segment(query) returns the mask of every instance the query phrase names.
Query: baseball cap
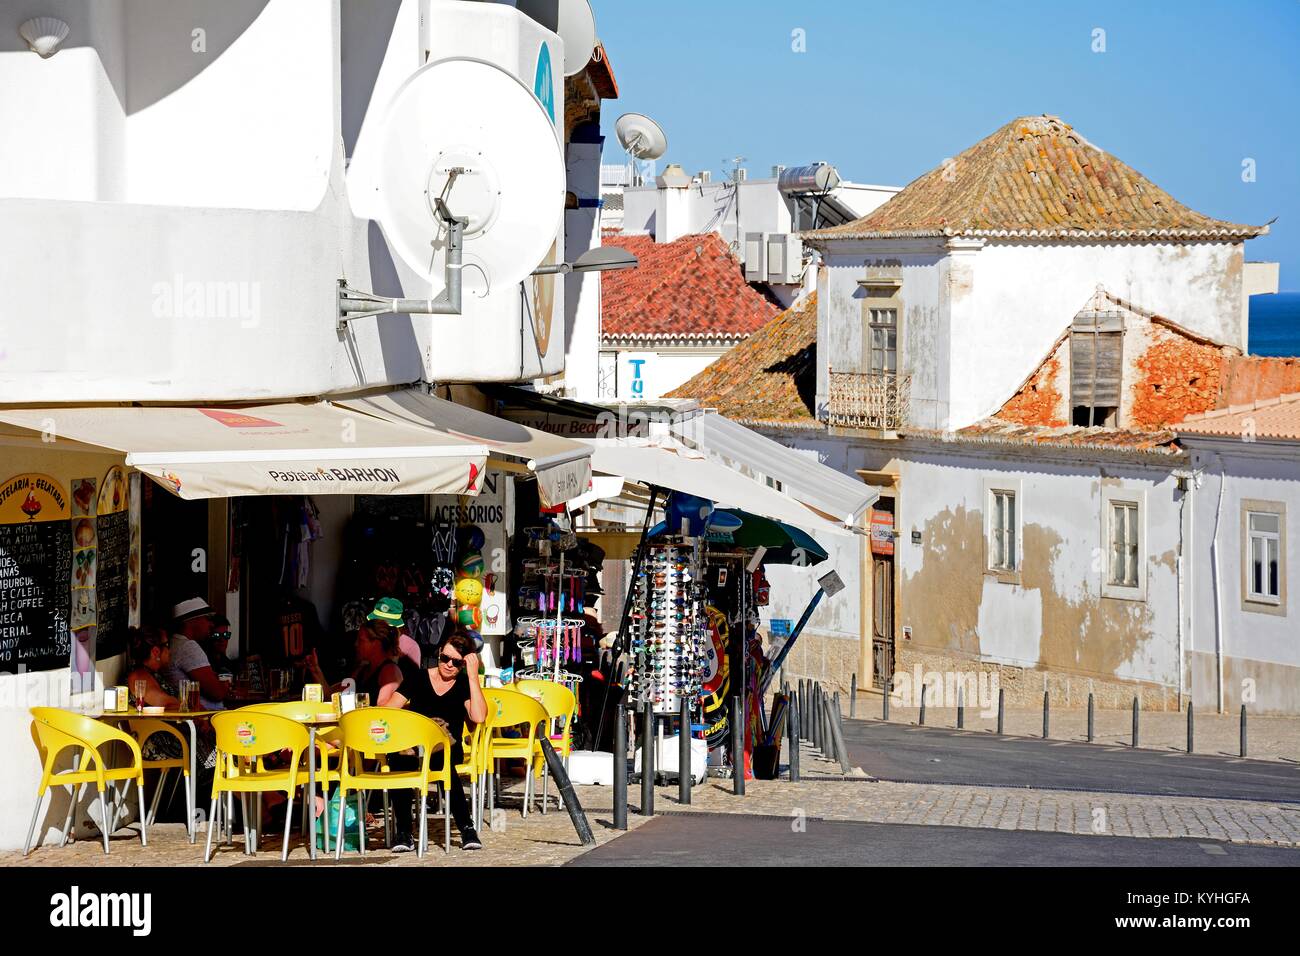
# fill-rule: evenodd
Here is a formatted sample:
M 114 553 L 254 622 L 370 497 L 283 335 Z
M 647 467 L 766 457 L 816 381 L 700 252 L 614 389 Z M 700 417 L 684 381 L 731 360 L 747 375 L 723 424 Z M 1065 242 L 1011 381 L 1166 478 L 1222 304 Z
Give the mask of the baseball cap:
M 173 608 L 172 613 L 175 623 L 181 623 L 196 618 L 213 614 L 213 609 L 203 598 L 193 597 L 177 603 Z
M 399 625 L 403 623 L 404 613 L 404 607 L 401 601 L 395 598 L 383 597 L 375 604 L 373 609 L 367 616 L 367 620 L 381 620 L 391 624 Z

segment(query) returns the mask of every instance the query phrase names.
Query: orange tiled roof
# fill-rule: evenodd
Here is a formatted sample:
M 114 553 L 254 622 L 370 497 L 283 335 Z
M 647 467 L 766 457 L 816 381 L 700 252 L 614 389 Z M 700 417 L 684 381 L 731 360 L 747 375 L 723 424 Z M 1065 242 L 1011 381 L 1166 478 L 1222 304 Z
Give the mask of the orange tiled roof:
M 811 425 L 815 423 L 812 409 L 815 402 L 817 316 L 816 293 L 797 305 L 783 312 L 678 388 L 668 393 L 668 397 L 697 399 L 703 406 L 715 408 L 726 417 L 737 421 Z
M 1217 220 L 1189 209 L 1130 167 L 1094 145 L 1057 117 L 1045 115 L 1020 117 L 914 181 L 866 217 L 842 225 L 802 234 L 814 242 L 821 239 L 947 236 L 1098 237 L 1137 239 L 1246 239 L 1267 233 L 1267 226 L 1249 226 Z
M 1236 437 L 1240 439 L 1261 438 L 1300 441 L 1300 393 L 1293 393 L 1242 405 L 1237 405 L 1186 418 L 1178 427 L 1179 433 Z
M 1294 392 L 1300 392 L 1300 357 L 1280 357 L 1249 355 L 1238 355 L 1227 364 L 1218 405 L 1222 408 L 1245 404 Z
M 717 233 L 690 234 L 668 243 L 658 243 L 650 236 L 605 234 L 603 244 L 621 246 L 638 257 L 641 265 L 633 270 L 610 272 L 603 277 L 601 336 L 604 341 L 616 340 L 699 339 L 739 341 L 759 329 L 779 312 L 779 308 L 745 281 L 741 265 Z

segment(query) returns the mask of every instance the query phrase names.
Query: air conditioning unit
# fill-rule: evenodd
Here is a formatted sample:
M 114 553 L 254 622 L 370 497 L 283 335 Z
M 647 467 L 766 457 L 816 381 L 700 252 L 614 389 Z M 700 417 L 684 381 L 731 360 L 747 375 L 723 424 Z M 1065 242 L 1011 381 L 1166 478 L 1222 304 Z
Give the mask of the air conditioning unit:
M 745 278 L 747 282 L 769 282 L 767 271 L 767 234 L 760 232 L 747 232 L 745 236 L 743 251 Z
M 766 281 L 771 284 L 785 285 L 801 283 L 803 273 L 803 252 L 801 239 L 793 234 L 780 233 L 768 235 L 765 245 L 766 255 Z M 746 277 L 749 278 L 748 258 L 746 264 Z

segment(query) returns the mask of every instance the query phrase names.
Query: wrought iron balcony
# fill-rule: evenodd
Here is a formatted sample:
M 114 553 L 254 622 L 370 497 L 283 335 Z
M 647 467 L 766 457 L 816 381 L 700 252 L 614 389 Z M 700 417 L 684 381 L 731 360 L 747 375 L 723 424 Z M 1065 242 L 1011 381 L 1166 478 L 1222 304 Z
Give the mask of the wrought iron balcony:
M 831 370 L 828 409 L 828 425 L 840 427 L 896 431 L 905 424 L 910 392 L 910 375 L 874 372 L 852 372 Z

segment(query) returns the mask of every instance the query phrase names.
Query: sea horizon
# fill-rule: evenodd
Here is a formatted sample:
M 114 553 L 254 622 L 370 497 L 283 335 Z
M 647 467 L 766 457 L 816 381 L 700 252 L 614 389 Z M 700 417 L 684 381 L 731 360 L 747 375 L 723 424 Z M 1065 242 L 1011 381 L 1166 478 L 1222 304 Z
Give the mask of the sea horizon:
M 1300 290 L 1251 296 L 1249 309 L 1248 350 L 1250 354 L 1266 356 L 1300 356 Z

